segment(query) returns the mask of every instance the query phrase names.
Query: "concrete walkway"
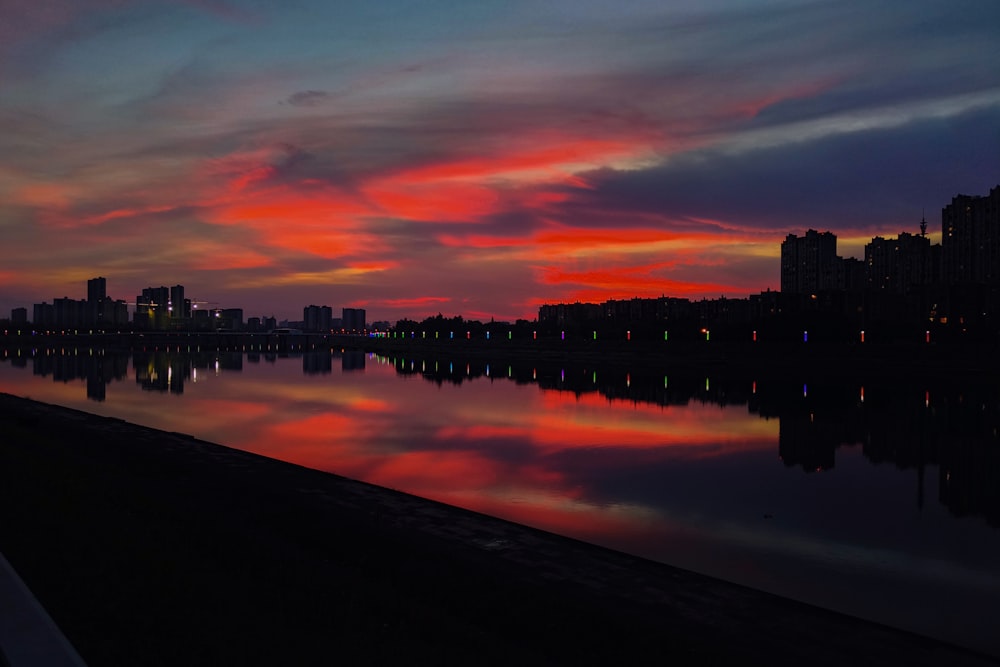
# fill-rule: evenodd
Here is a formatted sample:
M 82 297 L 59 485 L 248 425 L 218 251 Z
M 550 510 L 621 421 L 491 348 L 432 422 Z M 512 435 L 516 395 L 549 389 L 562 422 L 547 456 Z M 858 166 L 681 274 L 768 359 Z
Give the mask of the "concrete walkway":
M 941 667 L 996 665 L 997 660 L 944 643 L 476 513 L 191 438 L 0 394 L 0 548 L 90 665 L 394 665 L 713 665 Z M 36 666 L 11 660 L 11 667 Z
M 84 662 L 2 554 L 0 554 L 0 665 L 7 667 L 85 667 Z

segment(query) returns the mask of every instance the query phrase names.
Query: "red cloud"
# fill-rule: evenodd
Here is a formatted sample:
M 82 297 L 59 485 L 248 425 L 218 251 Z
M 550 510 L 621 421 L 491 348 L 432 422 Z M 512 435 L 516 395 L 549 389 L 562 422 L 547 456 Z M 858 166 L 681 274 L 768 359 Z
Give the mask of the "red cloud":
M 388 306 L 396 308 L 425 306 L 433 304 L 447 303 L 451 301 L 450 297 L 423 296 L 425 297 L 418 297 L 402 299 L 385 299 L 381 303 Z
M 365 194 L 381 214 L 392 217 L 437 222 L 472 222 L 497 210 L 498 197 L 492 189 L 476 184 L 452 182 L 413 184 L 390 182 L 381 182 L 363 187 Z

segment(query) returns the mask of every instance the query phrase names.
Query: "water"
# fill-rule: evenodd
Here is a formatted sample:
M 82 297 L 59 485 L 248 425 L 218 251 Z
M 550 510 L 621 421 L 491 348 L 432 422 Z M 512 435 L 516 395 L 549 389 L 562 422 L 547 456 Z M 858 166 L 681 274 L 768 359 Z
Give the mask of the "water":
M 568 367 L 531 361 L 388 358 L 356 352 L 291 355 L 235 352 L 141 351 L 129 353 L 79 349 L 2 352 L 0 390 L 201 438 L 465 507 L 1000 655 L 1000 640 L 993 634 L 1000 591 L 1000 394 L 992 381 L 822 381 L 807 376 L 777 379 L 666 372 L 663 368 Z

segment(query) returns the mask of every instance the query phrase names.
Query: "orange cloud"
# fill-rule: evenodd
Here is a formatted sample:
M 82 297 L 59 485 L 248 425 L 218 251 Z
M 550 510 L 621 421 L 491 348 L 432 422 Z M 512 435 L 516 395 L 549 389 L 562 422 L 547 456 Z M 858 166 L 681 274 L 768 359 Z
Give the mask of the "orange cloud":
M 29 183 L 13 189 L 11 196 L 12 201 L 26 205 L 43 208 L 67 208 L 71 201 L 80 194 L 79 187 L 63 182 L 38 182 L 36 183 Z
M 590 139 L 556 134 L 537 133 L 529 137 L 520 137 L 501 147 L 496 154 L 486 157 L 470 159 L 458 159 L 404 170 L 392 176 L 394 181 L 409 183 L 439 182 L 444 180 L 523 179 L 535 183 L 553 178 L 561 182 L 582 167 L 590 167 L 605 163 L 612 158 L 630 156 L 645 149 L 645 143 L 635 141 Z
M 172 206 L 151 206 L 142 208 L 129 208 L 117 209 L 100 214 L 82 217 L 77 219 L 80 224 L 87 225 L 98 225 L 115 219 L 132 218 L 140 217 L 146 215 L 167 212 L 176 209 Z
M 273 260 L 255 251 L 229 246 L 214 246 L 210 248 L 204 248 L 196 253 L 192 250 L 188 264 L 191 269 L 202 271 L 221 271 L 239 269 L 252 269 L 265 267 L 273 265 Z
M 671 267 L 670 262 L 637 266 L 629 266 L 612 269 L 601 269 L 578 271 L 572 271 L 557 267 L 548 267 L 541 272 L 540 281 L 544 284 L 562 284 L 567 283 L 582 284 L 605 289 L 612 289 L 633 288 L 638 289 L 662 286 L 667 280 L 651 274 L 657 270 Z
M 292 250 L 328 258 L 350 256 L 363 252 L 368 256 L 388 250 L 381 238 L 366 229 L 364 218 L 372 213 L 368 206 L 350 196 L 326 189 L 306 189 L 301 193 L 289 185 L 253 193 L 245 197 L 222 200 L 206 210 L 205 216 L 208 222 L 229 226 L 238 225 L 253 230 L 258 241 L 267 246 Z M 387 268 L 395 263 L 375 259 L 368 267 Z
M 450 302 L 451 298 L 447 297 L 427 296 L 422 297 L 418 297 L 402 299 L 388 299 L 381 301 L 382 304 L 396 308 L 413 307 L 426 306 L 426 305 L 446 303 Z
M 365 186 L 364 192 L 382 214 L 398 218 L 439 222 L 472 222 L 497 210 L 498 197 L 492 189 L 477 184 L 445 182 L 416 185 L 384 182 Z
M 531 237 L 492 236 L 480 235 L 439 234 L 436 238 L 439 243 L 447 247 L 456 248 L 487 249 L 493 249 L 511 247 L 533 247 L 537 244 L 537 240 Z
M 303 224 L 313 227 L 326 223 L 339 223 L 342 227 L 345 221 L 359 215 L 369 214 L 370 210 L 353 199 L 336 193 L 322 191 L 302 193 L 288 187 L 253 194 L 248 198 L 233 199 L 218 206 L 211 212 L 210 221 L 219 224 L 250 224 L 258 227 L 262 224 Z
M 644 143 L 627 140 L 599 140 L 552 133 L 537 133 L 533 136 L 514 138 L 507 144 L 485 148 L 486 153 L 483 157 L 446 159 L 433 164 L 389 170 L 364 185 L 362 190 L 380 210 L 391 216 L 407 219 L 443 222 L 471 222 L 502 209 L 504 205 L 499 188 L 503 188 L 506 196 L 511 182 L 526 183 L 536 186 L 543 183 L 586 185 L 574 172 L 606 164 L 608 160 L 632 157 L 648 149 Z M 555 205 L 568 199 L 565 193 L 534 191 L 518 203 L 529 208 Z

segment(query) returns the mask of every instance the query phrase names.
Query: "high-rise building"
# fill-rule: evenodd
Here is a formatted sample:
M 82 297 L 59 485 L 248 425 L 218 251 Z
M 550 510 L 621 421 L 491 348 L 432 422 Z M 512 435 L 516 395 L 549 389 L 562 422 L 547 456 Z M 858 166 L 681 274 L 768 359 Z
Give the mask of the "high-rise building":
M 874 237 L 865 247 L 866 284 L 869 288 L 901 294 L 909 292 L 915 287 L 931 284 L 935 279 L 930 240 L 926 236 L 909 234 L 904 232 L 893 238 L 886 239 L 879 236 Z
M 159 329 L 166 327 L 166 321 L 169 316 L 167 310 L 170 299 L 170 289 L 164 286 L 155 288 L 151 287 L 143 289 L 142 294 L 136 297 L 136 308 L 133 319 L 136 327 Z
M 941 280 L 946 284 L 952 285 L 960 283 L 1000 284 L 1000 186 L 992 188 L 988 196 L 956 195 L 950 204 L 942 209 L 942 237 Z
M 106 279 L 103 277 L 98 277 L 87 280 L 87 301 L 92 304 L 96 304 L 102 302 L 107 298 L 106 283 Z
M 345 332 L 350 333 L 364 333 L 366 328 L 366 312 L 364 309 L 352 308 L 342 308 L 342 327 Z
M 843 271 L 843 289 L 850 291 L 860 291 L 864 290 L 867 284 L 866 277 L 866 266 L 863 261 L 853 257 L 848 257 L 841 260 Z
M 170 293 L 167 311 L 167 317 L 172 318 L 185 318 L 190 317 L 190 301 L 185 299 L 185 291 L 183 285 L 176 285 L 170 288 Z
M 822 290 L 843 289 L 843 261 L 836 255 L 836 236 L 830 232 L 821 233 L 810 228 L 802 238 L 789 233 L 781 245 L 781 291 L 785 293 L 813 294 Z
M 87 298 L 84 318 L 87 325 L 100 327 L 104 324 L 105 304 L 107 300 L 106 287 L 106 279 L 103 277 L 97 277 L 87 280 Z
M 332 308 L 328 306 L 321 306 L 311 305 L 304 308 L 303 313 L 303 329 L 308 332 L 316 332 L 329 333 L 331 328 L 332 312 Z
M 243 308 L 227 308 L 225 309 L 219 309 L 215 311 L 217 313 L 216 322 L 217 328 L 229 331 L 241 331 L 244 329 L 243 312 Z
M 70 297 L 54 298 L 53 305 L 55 316 L 55 324 L 58 327 L 69 328 L 77 328 L 86 325 L 86 308 L 89 302 L 68 298 Z
M 44 302 L 33 304 L 33 325 L 38 329 L 55 326 L 55 312 L 53 304 Z

